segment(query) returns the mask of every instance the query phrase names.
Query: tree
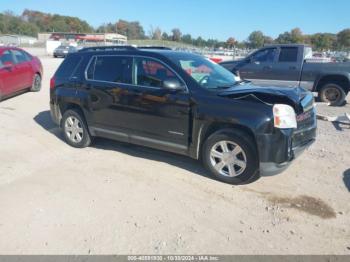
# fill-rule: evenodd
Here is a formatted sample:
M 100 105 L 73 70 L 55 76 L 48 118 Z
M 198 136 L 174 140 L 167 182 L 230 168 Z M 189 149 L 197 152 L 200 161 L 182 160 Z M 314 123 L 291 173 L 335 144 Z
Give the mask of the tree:
M 237 43 L 238 42 L 234 39 L 236 38 L 231 37 L 229 38 L 228 38 L 226 42 L 226 46 L 229 48 L 234 48 Z
M 249 43 L 252 48 L 259 48 L 263 46 L 264 44 L 264 34 L 260 31 L 255 31 L 251 33 L 248 38 Z
M 97 28 L 96 32 L 101 33 L 116 33 L 117 31 L 116 25 L 111 23 L 106 23 L 108 24 L 103 24 Z
M 305 42 L 305 38 L 302 32 L 299 28 L 294 28 L 289 32 L 285 32 L 281 34 L 277 37 L 276 42 L 280 44 L 301 43 L 303 43 Z
M 158 40 L 162 40 L 162 32 L 160 28 L 159 27 L 153 28 L 153 26 L 150 26 L 149 35 L 150 39 Z
M 304 41 L 304 39 L 302 31 L 301 32 L 300 28 L 295 28 L 293 29 L 292 29 L 290 33 L 290 37 L 291 43 L 303 43 Z
M 315 34 L 310 37 L 311 39 L 311 43 L 315 49 L 323 51 L 330 50 L 335 46 L 336 42 L 336 36 L 333 34 L 322 33 L 318 33 L 316 34 Z
M 125 20 L 121 20 L 121 19 L 116 23 L 117 33 L 124 35 L 128 37 L 128 39 L 144 39 L 145 37 L 145 33 L 143 28 L 138 21 L 129 22 Z
M 182 34 L 180 30 L 181 29 L 175 28 L 172 30 L 172 39 L 173 41 L 177 41 L 177 42 L 181 41 L 181 38 Z
M 264 36 L 264 44 L 273 44 L 274 42 L 273 38 L 269 36 Z
M 170 36 L 165 32 L 163 32 L 162 37 L 163 40 L 170 40 Z
M 205 46 L 206 42 L 203 38 L 199 36 L 195 41 L 194 39 L 194 45 L 201 47 L 204 47 Z
M 346 29 L 341 31 L 337 34 L 337 42 L 338 46 L 342 49 L 349 49 L 350 47 L 350 29 Z
M 182 42 L 186 43 L 187 44 L 193 44 L 193 40 L 191 34 L 186 34 L 182 36 Z
M 280 44 L 286 44 L 291 43 L 291 34 L 289 32 L 285 32 L 281 34 L 280 34 L 275 41 Z

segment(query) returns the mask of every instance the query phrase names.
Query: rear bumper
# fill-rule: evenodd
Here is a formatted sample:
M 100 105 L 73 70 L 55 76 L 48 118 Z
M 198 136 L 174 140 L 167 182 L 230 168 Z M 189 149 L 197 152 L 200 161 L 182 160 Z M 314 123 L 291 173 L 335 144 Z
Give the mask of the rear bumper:
M 51 102 L 50 103 L 50 114 L 53 121 L 56 125 L 60 126 L 61 121 L 62 117 L 59 106 L 58 105 Z

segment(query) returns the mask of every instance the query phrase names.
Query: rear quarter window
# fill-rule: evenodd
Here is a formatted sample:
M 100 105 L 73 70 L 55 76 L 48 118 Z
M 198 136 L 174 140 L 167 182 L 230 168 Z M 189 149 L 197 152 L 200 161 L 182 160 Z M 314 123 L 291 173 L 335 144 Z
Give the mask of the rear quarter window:
M 297 62 L 298 50 L 298 48 L 296 47 L 282 47 L 280 53 L 279 58 L 279 62 Z
M 55 75 L 58 78 L 69 78 L 73 75 L 80 64 L 82 60 L 82 56 L 77 55 L 74 55 L 66 57 L 60 66 Z

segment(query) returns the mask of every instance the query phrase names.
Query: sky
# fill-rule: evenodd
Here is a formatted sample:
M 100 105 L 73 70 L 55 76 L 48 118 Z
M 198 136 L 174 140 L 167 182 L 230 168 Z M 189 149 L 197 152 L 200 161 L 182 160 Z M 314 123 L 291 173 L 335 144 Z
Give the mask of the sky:
M 201 36 L 205 38 L 212 38 L 224 41 L 231 36 L 241 41 L 246 39 L 253 30 L 261 30 L 265 34 L 275 38 L 279 34 L 296 27 L 300 28 L 306 34 L 321 32 L 336 33 L 346 28 L 350 28 L 350 0 L 227 0 L 117 0 L 103 0 L 99 1 L 93 0 L 61 0 L 57 1 L 39 0 L 0 0 L 0 12 L 10 10 L 17 14 L 21 14 L 24 9 L 28 9 L 79 17 L 95 27 L 108 22 L 115 22 L 119 19 L 131 21 L 139 21 L 143 26 L 147 34 L 151 27 L 159 27 L 164 31 L 170 32 L 172 28 L 178 27 L 184 33 L 189 33 L 195 37 Z

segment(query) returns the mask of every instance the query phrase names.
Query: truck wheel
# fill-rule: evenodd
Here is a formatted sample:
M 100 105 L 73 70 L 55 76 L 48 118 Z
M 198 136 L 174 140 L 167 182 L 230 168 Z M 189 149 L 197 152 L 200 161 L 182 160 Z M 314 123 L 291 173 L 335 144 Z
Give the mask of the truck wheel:
M 239 130 L 233 129 L 225 129 L 214 133 L 206 140 L 203 146 L 202 159 L 204 165 L 216 179 L 228 183 L 237 185 L 240 184 L 248 183 L 257 179 L 259 175 L 259 164 L 257 150 L 251 138 Z
M 65 141 L 70 145 L 77 148 L 83 148 L 88 147 L 91 143 L 91 137 L 88 130 L 86 123 L 81 113 L 77 110 L 67 110 L 63 115 L 61 124 Z
M 344 104 L 346 96 L 346 94 L 343 88 L 340 86 L 336 84 L 331 83 L 327 83 L 320 89 L 319 94 L 319 98 L 321 102 L 326 102 L 330 104 L 332 106 L 340 106 Z

